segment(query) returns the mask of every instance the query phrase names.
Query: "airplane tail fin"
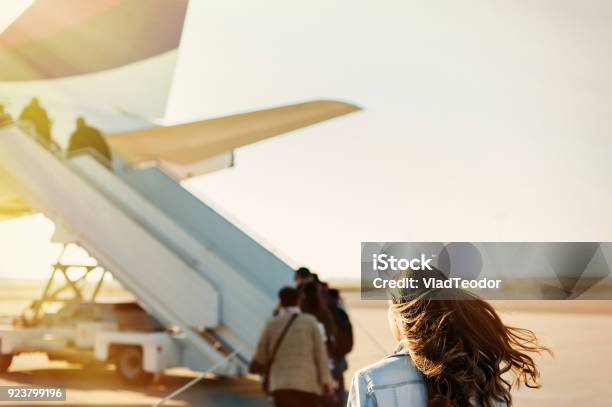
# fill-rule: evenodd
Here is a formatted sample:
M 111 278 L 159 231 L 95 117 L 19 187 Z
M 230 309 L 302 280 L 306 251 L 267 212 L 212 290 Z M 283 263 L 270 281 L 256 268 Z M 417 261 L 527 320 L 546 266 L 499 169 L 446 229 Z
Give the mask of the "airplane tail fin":
M 109 109 L 117 107 L 142 116 L 163 117 L 166 107 L 188 7 L 188 0 L 36 0 L 0 34 L 0 90 L 10 94 L 20 94 L 55 100 L 69 98 L 73 101 L 80 98 L 86 106 L 92 100 L 107 102 Z

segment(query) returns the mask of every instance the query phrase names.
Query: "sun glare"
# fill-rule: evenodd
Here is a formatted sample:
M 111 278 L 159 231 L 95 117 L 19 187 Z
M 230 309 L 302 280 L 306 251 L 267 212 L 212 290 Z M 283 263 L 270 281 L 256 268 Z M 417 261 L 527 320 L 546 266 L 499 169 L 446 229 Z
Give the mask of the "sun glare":
M 21 279 L 41 279 L 48 278 L 51 270 L 51 265 L 57 261 L 62 248 L 61 244 L 50 242 L 55 227 L 52 221 L 40 214 L 7 221 L 0 223 L 0 241 L 2 245 L 2 254 L 0 258 L 0 278 Z M 95 260 L 90 257 L 85 250 L 75 245 L 69 245 L 66 249 L 62 261 L 66 263 L 86 264 L 88 265 L 95 264 Z

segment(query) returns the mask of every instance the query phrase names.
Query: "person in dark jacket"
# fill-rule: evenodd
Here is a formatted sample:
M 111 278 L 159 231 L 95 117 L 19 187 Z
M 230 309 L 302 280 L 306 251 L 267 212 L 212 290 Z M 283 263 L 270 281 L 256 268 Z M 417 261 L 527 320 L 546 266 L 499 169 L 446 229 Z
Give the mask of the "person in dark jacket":
M 345 406 L 346 392 L 344 380 L 344 373 L 348 367 L 346 356 L 352 349 L 354 340 L 353 335 L 353 328 L 349 317 L 342 303 L 339 290 L 333 288 L 328 290 L 328 308 L 334 321 L 336 330 L 335 345 L 333 350 L 332 359 L 333 362 L 332 375 L 338 384 L 337 393 L 337 399 L 340 405 Z
M 99 130 L 88 125 L 82 117 L 78 117 L 76 124 L 76 130 L 72 133 L 69 144 L 68 151 L 72 152 L 89 148 L 96 150 L 99 154 L 107 160 L 111 162 L 111 152 L 107 142 L 106 141 Z
M 24 108 L 19 117 L 19 121 L 29 122 L 33 124 L 37 137 L 38 137 L 48 143 L 51 143 L 51 122 L 45 109 L 41 107 L 37 98 L 33 98 L 30 103 Z

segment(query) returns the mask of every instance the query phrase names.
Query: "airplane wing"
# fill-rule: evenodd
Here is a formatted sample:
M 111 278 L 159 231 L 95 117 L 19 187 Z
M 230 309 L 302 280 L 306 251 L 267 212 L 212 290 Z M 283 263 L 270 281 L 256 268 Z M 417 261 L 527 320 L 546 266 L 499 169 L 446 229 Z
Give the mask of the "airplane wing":
M 180 179 L 186 178 L 228 166 L 232 164 L 232 151 L 237 148 L 359 110 L 357 106 L 342 102 L 321 100 L 303 103 L 246 113 L 166 127 L 159 127 L 106 136 L 106 138 L 113 151 L 132 164 L 139 165 L 159 165 Z

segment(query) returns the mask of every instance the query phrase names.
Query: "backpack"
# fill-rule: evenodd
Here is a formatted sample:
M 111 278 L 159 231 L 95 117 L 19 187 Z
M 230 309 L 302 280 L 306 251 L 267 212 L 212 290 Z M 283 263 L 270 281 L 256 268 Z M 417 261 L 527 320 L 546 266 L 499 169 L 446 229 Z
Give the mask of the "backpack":
M 334 352 L 336 357 L 342 357 L 349 353 L 352 349 L 354 340 L 353 335 L 353 328 L 348 315 L 340 306 L 336 306 L 331 309 L 336 327 L 336 331 Z

